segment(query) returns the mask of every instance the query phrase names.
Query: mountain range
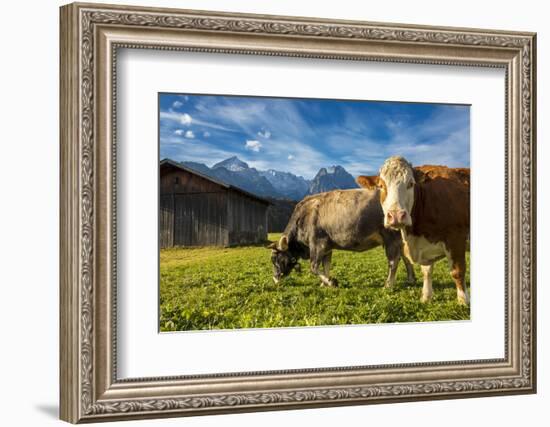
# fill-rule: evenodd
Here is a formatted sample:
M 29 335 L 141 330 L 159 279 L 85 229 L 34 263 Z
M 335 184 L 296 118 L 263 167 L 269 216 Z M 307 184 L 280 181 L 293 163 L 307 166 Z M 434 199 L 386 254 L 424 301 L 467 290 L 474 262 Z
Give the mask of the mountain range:
M 321 168 L 312 181 L 288 172 L 284 172 L 271 169 L 263 171 L 252 168 L 245 162 L 234 156 L 208 167 L 204 163 L 190 162 L 181 162 L 186 166 L 198 172 L 243 189 L 264 198 L 300 200 L 307 195 L 338 189 L 358 188 L 353 177 L 341 166 L 333 166 L 326 168 Z
M 278 171 L 273 169 L 258 172 L 266 178 L 277 192 L 286 198 L 294 200 L 300 200 L 309 193 L 310 181 L 305 179 L 301 176 L 297 176 L 291 173 Z
M 353 177 L 341 166 L 333 166 L 328 168 L 321 168 L 309 185 L 309 194 L 313 194 L 339 189 L 359 188 Z

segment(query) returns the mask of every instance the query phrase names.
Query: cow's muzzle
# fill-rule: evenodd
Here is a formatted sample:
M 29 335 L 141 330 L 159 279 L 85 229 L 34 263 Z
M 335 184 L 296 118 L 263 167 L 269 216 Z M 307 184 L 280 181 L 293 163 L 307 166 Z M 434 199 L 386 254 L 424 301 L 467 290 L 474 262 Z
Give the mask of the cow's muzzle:
M 397 228 L 401 228 L 411 224 L 409 215 L 405 210 L 399 209 L 401 210 L 392 210 L 387 212 L 385 222 L 388 227 Z

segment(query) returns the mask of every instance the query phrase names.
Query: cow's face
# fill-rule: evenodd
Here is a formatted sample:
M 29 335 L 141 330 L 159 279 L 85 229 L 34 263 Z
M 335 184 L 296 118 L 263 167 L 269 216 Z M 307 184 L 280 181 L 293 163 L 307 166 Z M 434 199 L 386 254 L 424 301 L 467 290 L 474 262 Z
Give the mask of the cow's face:
M 293 269 L 299 270 L 299 264 L 297 259 L 291 255 L 288 249 L 288 238 L 283 235 L 277 243 L 272 243 L 269 247 L 271 250 L 271 259 L 273 266 L 273 280 L 275 283 L 279 283 L 281 279 L 289 275 Z
M 386 228 L 399 229 L 412 225 L 411 211 L 414 203 L 415 187 L 416 183 L 413 169 L 410 163 L 401 157 L 392 157 L 387 159 L 381 168 L 378 180 L 378 185 L 380 192 L 380 199 L 384 215 L 384 225 Z

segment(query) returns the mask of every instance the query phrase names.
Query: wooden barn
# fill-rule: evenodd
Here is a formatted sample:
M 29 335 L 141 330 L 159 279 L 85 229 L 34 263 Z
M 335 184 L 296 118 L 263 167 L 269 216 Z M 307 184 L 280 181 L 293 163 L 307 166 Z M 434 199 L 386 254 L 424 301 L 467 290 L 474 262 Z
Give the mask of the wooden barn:
M 165 159 L 160 162 L 160 194 L 159 231 L 161 248 L 176 246 L 227 246 L 260 243 L 267 240 L 267 212 L 270 202 L 255 195 L 233 186 L 204 175 L 175 161 Z

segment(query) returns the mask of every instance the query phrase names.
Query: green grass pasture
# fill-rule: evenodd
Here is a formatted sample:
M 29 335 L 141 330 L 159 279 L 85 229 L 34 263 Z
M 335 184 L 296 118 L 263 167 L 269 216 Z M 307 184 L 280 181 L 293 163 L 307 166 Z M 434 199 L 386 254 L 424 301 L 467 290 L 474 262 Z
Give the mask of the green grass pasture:
M 383 287 L 387 272 L 387 262 L 382 247 L 363 253 L 334 250 L 331 275 L 339 280 L 338 288 L 320 287 L 320 280 L 309 271 L 309 261 L 301 261 L 302 273 L 294 272 L 277 285 L 272 281 L 272 269 L 269 250 L 262 246 L 228 248 L 212 247 L 162 249 L 160 255 L 160 331 L 170 331 L 334 325 L 457 320 L 469 319 L 469 308 L 457 304 L 456 291 L 445 260 L 436 263 L 433 278 L 433 300 L 427 304 L 420 303 L 422 284 L 420 268 L 415 266 L 417 278 L 416 285 L 407 285 L 404 264 L 400 262 L 396 286 L 390 290 Z M 469 289 L 469 253 L 467 253 L 467 283 Z M 269 234 L 270 240 L 275 241 L 280 235 Z

